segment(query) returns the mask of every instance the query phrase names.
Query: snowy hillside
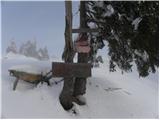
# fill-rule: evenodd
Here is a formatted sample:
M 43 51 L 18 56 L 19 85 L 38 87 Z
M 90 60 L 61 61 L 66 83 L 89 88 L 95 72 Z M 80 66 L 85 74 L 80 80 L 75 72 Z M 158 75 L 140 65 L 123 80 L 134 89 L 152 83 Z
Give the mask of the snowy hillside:
M 139 78 L 137 72 L 129 73 L 125 73 L 122 75 L 120 70 L 111 74 L 108 69 L 108 62 L 106 61 L 100 68 L 96 68 L 92 69 L 92 77 L 87 79 L 87 90 L 85 96 L 88 104 L 84 106 L 74 105 L 78 113 L 77 115 L 68 112 L 63 109 L 59 102 L 59 95 L 61 91 L 63 86 L 63 82 L 56 84 L 55 85 L 55 81 L 61 80 L 63 78 L 55 78 L 51 79 L 51 87 L 46 84 L 40 84 L 36 87 L 32 84 L 28 83 L 24 81 L 19 81 L 16 91 L 12 91 L 14 79 L 14 77 L 9 76 L 8 69 L 16 65 L 22 65 L 26 64 L 40 66 L 41 68 L 45 68 L 45 70 L 51 70 L 51 61 L 55 61 L 53 59 L 49 61 L 39 61 L 33 58 L 28 58 L 24 56 L 14 54 L 10 54 L 2 59 L 2 118 L 159 118 L 158 107 L 158 72 L 155 74 L 151 74 L 145 78 Z M 57 58 L 56 61 L 60 61 Z

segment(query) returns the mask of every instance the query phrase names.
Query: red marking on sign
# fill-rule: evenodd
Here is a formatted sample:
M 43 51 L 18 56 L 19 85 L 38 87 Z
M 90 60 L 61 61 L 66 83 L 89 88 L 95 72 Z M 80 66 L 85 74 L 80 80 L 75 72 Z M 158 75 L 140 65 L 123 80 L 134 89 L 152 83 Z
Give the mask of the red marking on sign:
M 76 51 L 79 53 L 89 53 L 91 48 L 88 46 L 76 46 Z
M 88 41 L 76 41 L 75 44 L 76 51 L 79 53 L 89 53 L 91 48 L 90 47 Z
M 77 46 L 88 46 L 89 45 L 88 41 L 76 41 L 75 44 Z

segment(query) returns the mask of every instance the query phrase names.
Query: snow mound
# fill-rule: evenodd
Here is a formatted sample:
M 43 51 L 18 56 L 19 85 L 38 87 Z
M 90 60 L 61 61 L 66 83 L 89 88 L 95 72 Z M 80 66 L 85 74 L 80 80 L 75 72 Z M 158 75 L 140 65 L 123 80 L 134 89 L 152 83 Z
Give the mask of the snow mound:
M 159 104 L 158 94 L 159 84 L 158 86 L 159 80 L 158 81 L 159 71 L 156 72 L 156 74 L 151 74 L 145 78 L 139 78 L 138 72 L 127 73 L 122 75 L 120 70 L 117 68 L 117 72 L 111 73 L 109 71 L 109 64 L 108 59 L 103 59 L 105 60 L 103 64 L 100 64 L 100 68 L 92 68 L 92 77 L 88 78 L 87 81 L 86 92 L 85 96 L 86 100 L 86 105 L 80 106 L 75 103 L 73 109 L 69 111 L 65 111 L 62 107 L 59 101 L 59 96 L 63 87 L 63 82 L 58 82 L 62 78 L 54 78 L 50 79 L 51 86 L 48 86 L 46 83 L 42 84 L 41 83 L 36 86 L 30 84 L 24 81 L 19 81 L 16 91 L 12 90 L 14 82 L 14 78 L 8 75 L 8 69 L 13 69 L 30 72 L 36 72 L 40 73 L 52 68 L 52 61 L 44 61 L 34 60 L 26 57 L 13 54 L 8 54 L 8 58 L 20 57 L 13 59 L 2 59 L 2 114 L 2 118 L 33 118 L 53 118 L 69 118 L 73 119 L 78 118 L 99 118 L 121 118 L 119 119 L 128 118 L 159 118 L 158 104 Z M 79 100 L 80 99 L 84 101 L 85 99 L 79 96 Z M 55 61 L 55 59 L 52 60 Z M 57 81 L 57 83 L 54 82 Z
M 16 54 L 12 52 L 11 52 L 7 53 L 7 55 L 3 58 L 6 59 L 24 59 L 37 60 L 37 59 L 31 57 L 27 57 L 23 55 L 19 54 Z
M 35 74 L 41 74 L 45 72 L 46 72 L 46 68 L 42 67 L 43 66 L 29 65 L 15 65 L 17 66 L 12 66 L 12 67 L 8 69 L 10 70 L 15 70 L 15 71 L 28 73 Z

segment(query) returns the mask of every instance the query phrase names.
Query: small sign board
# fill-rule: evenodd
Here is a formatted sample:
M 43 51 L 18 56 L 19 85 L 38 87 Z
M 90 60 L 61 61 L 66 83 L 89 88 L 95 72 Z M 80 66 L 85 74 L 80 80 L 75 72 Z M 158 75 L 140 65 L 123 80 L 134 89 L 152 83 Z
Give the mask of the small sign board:
M 88 41 L 75 41 L 75 48 L 78 53 L 89 53 L 91 49 L 89 45 Z
M 75 45 L 78 46 L 88 46 L 89 45 L 88 41 L 75 41 Z
M 53 77 L 90 77 L 91 75 L 91 64 L 89 63 L 69 63 L 57 62 L 53 62 L 52 65 L 52 71 Z
M 76 51 L 79 53 L 89 53 L 91 48 L 88 46 L 76 46 Z

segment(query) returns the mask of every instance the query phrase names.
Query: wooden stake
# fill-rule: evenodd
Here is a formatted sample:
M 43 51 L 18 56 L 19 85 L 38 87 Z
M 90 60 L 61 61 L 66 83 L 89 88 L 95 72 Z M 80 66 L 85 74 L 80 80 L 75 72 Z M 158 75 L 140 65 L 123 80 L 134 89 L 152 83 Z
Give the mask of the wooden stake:
M 16 78 L 15 82 L 14 80 L 13 90 L 16 90 L 17 85 L 19 80 L 19 78 Z

